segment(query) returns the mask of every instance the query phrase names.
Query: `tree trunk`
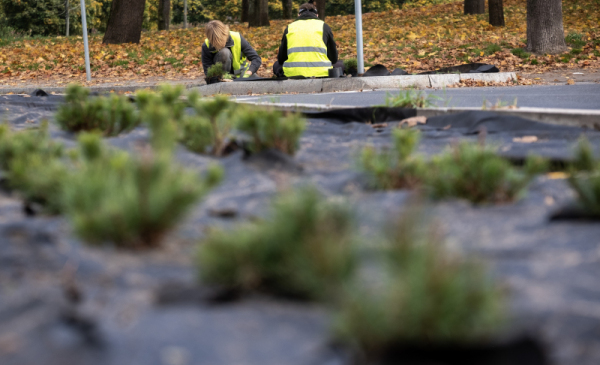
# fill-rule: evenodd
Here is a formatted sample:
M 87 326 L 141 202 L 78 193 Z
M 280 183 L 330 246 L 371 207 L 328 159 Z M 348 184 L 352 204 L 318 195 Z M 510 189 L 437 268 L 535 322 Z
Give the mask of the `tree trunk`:
M 282 0 L 283 15 L 283 19 L 292 19 L 292 9 L 293 7 L 292 0 Z
M 240 22 L 248 22 L 249 16 L 249 10 L 250 0 L 242 0 L 242 9 Z
M 159 0 L 158 3 L 158 30 L 169 30 L 170 20 L 170 0 Z
M 251 7 L 252 13 L 249 14 L 249 27 L 271 26 L 270 25 L 268 14 L 268 0 L 249 0 L 253 2 Z
M 319 19 L 323 20 L 324 22 L 326 15 L 326 1 L 324 0 L 316 0 L 316 5 Z
M 140 40 L 145 6 L 145 0 L 113 0 L 106 31 L 103 40 L 104 44 L 139 43 Z
M 564 34 L 562 11 L 562 0 L 527 0 L 527 51 L 538 54 L 556 54 L 561 53 L 567 50 Z
M 464 14 L 484 14 L 485 12 L 485 0 L 465 0 L 464 3 Z
M 489 8 L 489 23 L 493 26 L 497 26 L 501 27 L 505 26 L 505 22 L 503 8 L 503 0 L 488 0 Z

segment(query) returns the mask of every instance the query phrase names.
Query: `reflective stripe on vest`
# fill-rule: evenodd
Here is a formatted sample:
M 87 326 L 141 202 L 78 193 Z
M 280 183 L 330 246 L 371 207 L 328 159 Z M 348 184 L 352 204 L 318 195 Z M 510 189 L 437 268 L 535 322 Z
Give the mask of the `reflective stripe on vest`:
M 296 20 L 288 26 L 287 41 L 288 51 L 287 49 L 288 59 L 283 65 L 284 75 L 290 77 L 296 76 L 313 77 L 328 77 L 328 70 L 333 67 L 327 56 L 327 48 L 323 40 L 323 32 L 324 22 L 318 19 Z
M 230 31 L 230 35 L 234 43 L 234 44 L 230 49 L 232 53 L 232 67 L 236 76 L 248 77 L 251 75 L 246 75 L 245 73 L 249 68 L 250 65 L 245 56 L 242 56 L 241 47 L 241 40 L 240 33 L 236 32 Z M 205 39 L 205 43 L 210 50 L 210 44 L 208 39 Z M 217 51 L 212 52 L 216 53 Z

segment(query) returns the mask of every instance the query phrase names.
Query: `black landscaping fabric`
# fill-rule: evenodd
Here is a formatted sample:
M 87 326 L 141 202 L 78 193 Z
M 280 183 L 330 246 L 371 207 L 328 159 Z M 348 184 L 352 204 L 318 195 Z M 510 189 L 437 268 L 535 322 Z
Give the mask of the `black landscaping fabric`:
M 470 63 L 461 65 L 443 68 L 437 70 L 419 73 L 416 75 L 445 74 L 472 73 L 496 73 L 500 71 L 496 66 L 487 64 L 477 63 Z M 363 77 L 398 75 L 408 75 L 408 72 L 398 68 L 391 72 L 383 65 L 377 64 L 368 69 L 363 75 Z
M 362 108 L 348 109 L 336 109 L 325 111 L 305 111 L 304 115 L 309 118 L 313 118 L 327 119 L 334 123 L 349 123 L 353 122 L 362 123 L 377 123 L 397 121 L 416 116 L 416 109 L 404 108 L 372 107 L 360 107 Z
M 331 311 L 315 304 L 297 303 L 256 295 L 221 304 L 215 302 L 234 299 L 197 283 L 194 258 L 197 243 L 209 227 L 230 227 L 234 223 L 269 217 L 268 205 L 272 197 L 287 186 L 315 185 L 326 197 L 347 199 L 355 209 L 358 229 L 375 245 L 383 225 L 403 210 L 410 199 L 411 191 L 373 191 L 367 178 L 356 169 L 356 159 L 361 147 L 372 145 L 379 149 L 391 145 L 391 131 L 398 126 L 399 113 L 382 124 L 349 121 L 335 120 L 333 115 L 311 115 L 298 152 L 292 159 L 272 151 L 247 157 L 241 149 L 219 159 L 200 155 L 178 148 L 177 161 L 200 172 L 215 161 L 225 168 L 225 181 L 198 203 L 170 236 L 166 247 L 144 252 L 124 252 L 101 246 L 88 246 L 75 237 L 64 217 L 26 216 L 20 199 L 4 190 L 0 194 L 0 365 L 42 364 L 47 365 L 159 365 L 180 363 L 226 365 L 237 363 L 267 365 L 352 364 L 351 352 L 330 346 Z M 441 201 L 429 206 L 436 223 L 445 232 L 453 252 L 472 255 L 487 263 L 493 276 L 506 286 L 510 314 L 505 335 L 518 349 L 522 333 L 536 340 L 528 351 L 542 343 L 552 365 L 596 365 L 600 363 L 600 288 L 599 223 L 588 221 L 549 221 L 556 208 L 573 201 L 573 192 L 564 180 L 540 176 L 528 187 L 527 194 L 518 202 L 496 206 L 474 206 L 462 200 Z M 487 127 L 487 143 L 497 145 L 500 153 L 522 156 L 532 153 L 569 159 L 580 135 L 585 135 L 595 147 L 600 145 L 600 132 L 576 128 L 555 127 L 480 113 L 430 118 L 427 124 L 418 126 L 423 136 L 417 152 L 429 158 L 459 141 L 478 141 L 477 127 Z M 60 131 L 52 119 L 61 97 L 26 97 L 0 96 L 3 118 L 15 129 L 38 127 L 43 119 L 50 119 L 50 136 L 68 147 L 76 146 L 76 135 Z M 105 140 L 111 145 L 134 153 L 148 143 L 149 132 L 143 125 L 126 134 Z M 513 138 L 531 134 L 540 138 L 536 143 L 517 143 Z

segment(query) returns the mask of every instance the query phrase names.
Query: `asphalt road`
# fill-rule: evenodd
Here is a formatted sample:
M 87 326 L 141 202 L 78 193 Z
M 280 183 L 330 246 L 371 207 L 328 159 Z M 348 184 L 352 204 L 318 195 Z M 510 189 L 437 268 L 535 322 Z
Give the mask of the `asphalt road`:
M 458 107 L 480 107 L 485 103 L 492 106 L 500 101 L 505 104 L 512 105 L 516 102 L 517 106 L 522 107 L 581 109 L 591 109 L 600 110 L 600 84 L 594 83 L 587 84 L 502 87 L 487 87 L 438 90 L 422 90 L 422 92 L 438 97 L 433 102 L 439 106 Z M 384 104 L 387 93 L 398 95 L 398 91 L 379 91 L 325 93 L 313 94 L 295 94 L 237 97 L 239 99 L 281 103 L 301 103 L 306 104 L 368 106 Z

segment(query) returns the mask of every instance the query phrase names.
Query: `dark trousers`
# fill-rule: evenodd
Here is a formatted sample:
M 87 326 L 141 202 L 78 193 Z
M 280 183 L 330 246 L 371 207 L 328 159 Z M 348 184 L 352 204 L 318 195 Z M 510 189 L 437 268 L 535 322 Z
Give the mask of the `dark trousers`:
M 273 73 L 278 77 L 284 77 L 285 75 L 284 76 L 283 66 L 278 63 L 280 62 L 276 61 L 273 65 Z M 342 74 L 345 70 L 344 69 L 343 60 L 337 60 L 339 61 L 332 65 L 335 68 L 341 68 L 342 70 Z
M 214 63 L 221 62 L 223 66 L 224 71 L 228 73 L 233 73 L 232 66 L 232 60 L 233 58 L 232 53 L 230 49 L 226 47 L 225 47 L 219 51 L 214 55 L 213 59 Z

